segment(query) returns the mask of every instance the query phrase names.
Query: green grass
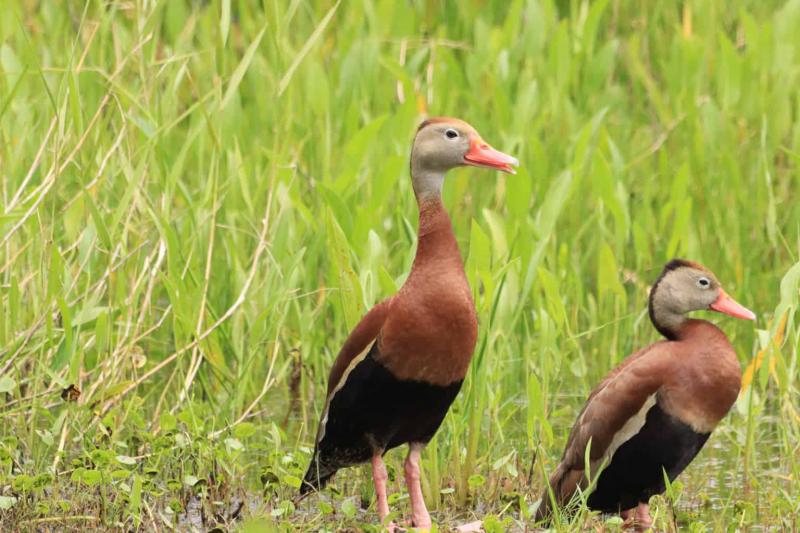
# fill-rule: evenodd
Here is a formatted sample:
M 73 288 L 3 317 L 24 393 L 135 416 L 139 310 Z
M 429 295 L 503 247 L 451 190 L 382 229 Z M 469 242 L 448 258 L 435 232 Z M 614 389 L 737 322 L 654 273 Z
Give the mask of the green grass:
M 291 504 L 310 451 L 329 366 L 347 333 L 367 308 L 400 287 L 414 254 L 416 209 L 407 173 L 410 138 L 424 113 L 457 115 L 473 123 L 490 143 L 519 157 L 523 166 L 515 177 L 466 168 L 450 174 L 444 191 L 480 316 L 480 337 L 470 374 L 448 418 L 425 454 L 425 492 L 439 529 L 481 517 L 490 531 L 528 527 L 543 486 L 542 473 L 554 468 L 573 418 L 591 387 L 625 355 L 657 338 L 645 313 L 646 289 L 667 259 L 681 255 L 709 265 L 733 296 L 760 315 L 756 324 L 713 316 L 729 335 L 749 376 L 739 401 L 699 457 L 664 497 L 653 499 L 659 529 L 698 531 L 800 527 L 800 437 L 797 310 L 800 281 L 800 92 L 800 2 L 492 1 L 293 0 L 74 2 L 15 0 L 4 6 L 0 22 L 0 405 L 0 530 L 234 528 L 316 531 L 375 527 L 371 484 L 365 468 L 343 472 L 322 496 Z M 394 509 L 408 515 L 399 470 L 402 452 L 388 454 Z M 558 530 L 600 527 L 606 519 L 583 510 Z

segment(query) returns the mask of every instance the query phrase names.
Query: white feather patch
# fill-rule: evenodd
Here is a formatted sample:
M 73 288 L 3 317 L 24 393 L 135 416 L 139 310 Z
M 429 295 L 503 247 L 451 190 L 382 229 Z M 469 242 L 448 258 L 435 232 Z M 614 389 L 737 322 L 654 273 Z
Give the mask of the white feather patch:
M 614 454 L 618 448 L 637 434 L 642 428 L 646 421 L 647 414 L 652 407 L 656 404 L 656 395 L 655 393 L 647 397 L 639 411 L 626 421 L 626 422 L 614 436 L 606 451 L 596 464 L 601 464 L 605 462 L 606 466 L 611 463 Z
M 366 346 L 364 350 L 351 360 L 334 388 L 328 396 L 325 404 L 320 424 L 316 441 L 318 443 L 322 441 L 325 435 L 325 428 L 328 418 L 328 413 L 331 402 L 334 396 L 345 384 L 349 375 L 356 366 L 366 358 L 376 340 L 374 340 Z

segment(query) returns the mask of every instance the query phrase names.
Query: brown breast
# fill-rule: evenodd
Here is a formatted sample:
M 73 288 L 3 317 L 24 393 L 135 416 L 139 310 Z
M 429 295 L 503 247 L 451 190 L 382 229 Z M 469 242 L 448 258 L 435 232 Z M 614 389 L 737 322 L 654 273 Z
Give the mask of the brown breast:
M 449 218 L 440 202 L 421 206 L 420 234 L 417 253 L 409 278 L 395 298 L 378 340 L 381 361 L 397 378 L 422 381 L 443 386 L 464 378 L 474 349 L 477 337 L 477 319 L 471 292 L 463 269 L 463 265 Z
M 670 344 L 675 359 L 672 369 L 659 392 L 659 402 L 666 411 L 687 423 L 695 430 L 702 433 L 710 432 L 728 412 L 736 400 L 741 386 L 741 369 L 732 346 L 724 333 L 713 324 L 702 320 L 688 320 L 682 328 L 679 340 Z

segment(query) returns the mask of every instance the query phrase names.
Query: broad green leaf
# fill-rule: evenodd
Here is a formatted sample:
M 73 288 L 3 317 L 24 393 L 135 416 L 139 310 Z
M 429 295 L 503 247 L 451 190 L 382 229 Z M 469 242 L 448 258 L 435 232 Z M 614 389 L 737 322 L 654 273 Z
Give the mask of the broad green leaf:
M 230 28 L 231 16 L 231 4 L 230 0 L 221 0 L 220 32 L 221 38 L 221 43 L 224 47 L 227 41 Z
M 14 390 L 16 386 L 16 380 L 15 380 L 9 376 L 2 376 L 0 379 L 0 393 L 8 393 Z
M 303 59 L 309 52 L 313 46 L 321 36 L 335 13 L 340 4 L 340 0 L 338 0 L 331 8 L 316 27 L 294 59 L 292 63 L 280 81 L 277 96 L 281 96 L 290 82 L 295 71 Z
M 220 103 L 220 109 L 225 108 L 231 100 L 236 92 L 250 65 L 262 39 L 266 28 L 263 28 L 249 46 L 245 52 L 240 62 L 234 71 L 229 81 L 224 95 Z
M 9 510 L 16 505 L 18 501 L 17 497 L 11 496 L 0 496 L 0 510 Z

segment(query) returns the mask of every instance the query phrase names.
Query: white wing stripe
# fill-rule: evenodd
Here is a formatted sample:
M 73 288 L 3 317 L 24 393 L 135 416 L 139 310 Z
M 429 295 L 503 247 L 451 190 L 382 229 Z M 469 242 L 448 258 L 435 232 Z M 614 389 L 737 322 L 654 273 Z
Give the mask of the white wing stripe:
M 328 418 L 328 413 L 330 404 L 334 396 L 345 384 L 349 375 L 358 364 L 366 358 L 376 340 L 374 340 L 366 346 L 364 350 L 351 360 L 349 364 L 342 374 L 342 375 L 334 388 L 328 396 L 325 404 L 320 424 L 316 441 L 318 443 L 322 441 L 325 435 L 325 428 Z
M 647 397 L 647 398 L 638 412 L 626 421 L 622 428 L 616 432 L 604 455 L 599 459 L 599 464 L 605 463 L 606 465 L 610 464 L 614 454 L 620 446 L 639 433 L 646 421 L 647 414 L 652 407 L 656 404 L 656 395 L 655 393 Z

